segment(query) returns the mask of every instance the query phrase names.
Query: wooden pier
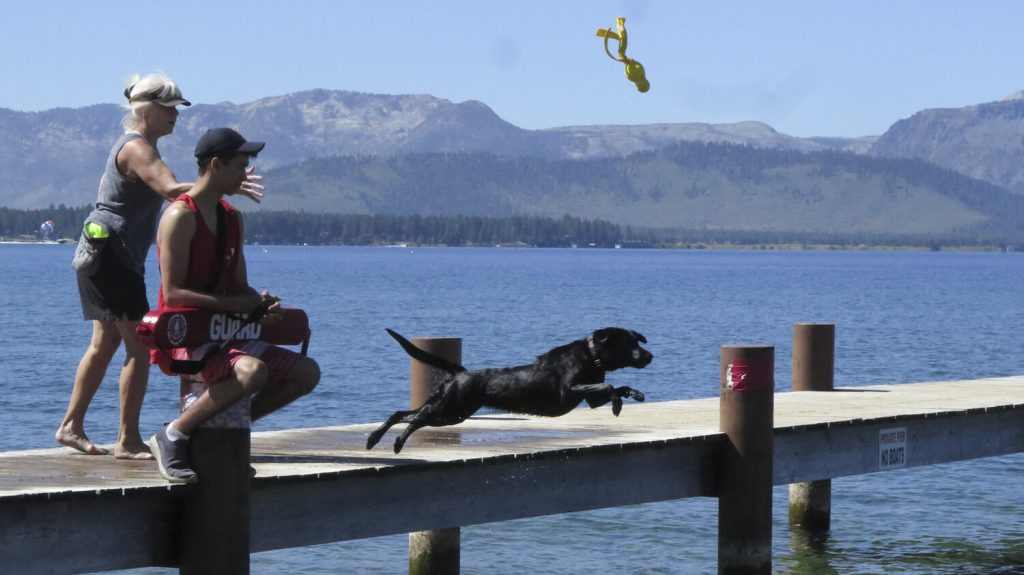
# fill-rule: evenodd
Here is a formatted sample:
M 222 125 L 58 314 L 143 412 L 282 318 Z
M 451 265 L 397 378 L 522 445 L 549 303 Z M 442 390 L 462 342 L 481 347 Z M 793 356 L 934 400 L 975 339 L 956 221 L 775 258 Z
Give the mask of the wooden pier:
M 720 451 L 727 438 L 720 430 L 718 397 L 703 399 L 626 405 L 617 419 L 608 408 L 580 409 L 558 419 L 486 414 L 449 429 L 419 431 L 399 456 L 390 452 L 390 433 L 373 452 L 364 449 L 365 439 L 376 423 L 258 433 L 252 435 L 253 464 L 258 473 L 251 491 L 251 552 L 698 496 L 717 496 Z M 1024 376 L 1002 378 L 775 393 L 773 483 L 778 485 L 1024 452 Z M 180 502 L 195 486 L 170 486 L 161 479 L 153 462 L 130 462 L 79 454 L 65 448 L 0 453 L 0 565 L 10 573 L 78 573 L 148 566 L 175 566 L 180 552 Z

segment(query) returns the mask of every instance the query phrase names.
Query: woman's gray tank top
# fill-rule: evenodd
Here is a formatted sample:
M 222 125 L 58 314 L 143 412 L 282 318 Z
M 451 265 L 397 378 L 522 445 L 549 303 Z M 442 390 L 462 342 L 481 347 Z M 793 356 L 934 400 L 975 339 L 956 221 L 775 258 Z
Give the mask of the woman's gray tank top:
M 124 264 L 141 275 L 145 273 L 145 259 L 154 240 L 160 212 L 165 199 L 140 180 L 129 180 L 118 171 L 116 160 L 118 153 L 127 142 L 144 137 L 139 132 L 126 132 L 117 141 L 111 150 L 100 182 L 96 206 L 86 221 L 99 221 L 114 233 L 110 236 L 117 254 Z M 160 153 L 154 148 L 158 158 Z

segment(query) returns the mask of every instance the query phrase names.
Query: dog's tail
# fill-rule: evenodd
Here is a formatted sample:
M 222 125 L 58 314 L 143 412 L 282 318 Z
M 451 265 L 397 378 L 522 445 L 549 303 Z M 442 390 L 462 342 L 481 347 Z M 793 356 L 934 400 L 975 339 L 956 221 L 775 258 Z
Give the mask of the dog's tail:
M 465 367 L 423 350 L 393 330 L 386 328 L 387 333 L 396 340 L 411 357 L 421 362 L 441 370 L 451 373 L 457 373 L 466 371 Z

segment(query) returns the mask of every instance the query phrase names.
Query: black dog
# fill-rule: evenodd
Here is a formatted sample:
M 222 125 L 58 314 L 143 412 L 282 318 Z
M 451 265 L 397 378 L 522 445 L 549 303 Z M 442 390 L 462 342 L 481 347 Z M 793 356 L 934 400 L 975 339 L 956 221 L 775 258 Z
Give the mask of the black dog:
M 407 427 L 395 441 L 394 452 L 399 453 L 409 436 L 421 427 L 454 425 L 464 421 L 483 406 L 512 412 L 554 417 L 566 414 L 584 400 L 592 409 L 612 401 L 612 412 L 617 416 L 621 410 L 623 397 L 630 397 L 637 401 L 644 401 L 645 397 L 640 391 L 625 386 L 616 388 L 604 382 L 605 373 L 625 367 L 644 368 L 652 361 L 653 355 L 639 345 L 647 340 L 637 332 L 615 327 L 596 330 L 588 337 L 553 349 L 542 355 L 532 364 L 509 368 L 470 370 L 422 350 L 394 331 L 386 330 L 415 359 L 446 373 L 445 377 L 422 407 L 414 410 L 396 412 L 369 436 L 366 449 L 372 449 L 390 427 L 398 423 L 408 423 Z

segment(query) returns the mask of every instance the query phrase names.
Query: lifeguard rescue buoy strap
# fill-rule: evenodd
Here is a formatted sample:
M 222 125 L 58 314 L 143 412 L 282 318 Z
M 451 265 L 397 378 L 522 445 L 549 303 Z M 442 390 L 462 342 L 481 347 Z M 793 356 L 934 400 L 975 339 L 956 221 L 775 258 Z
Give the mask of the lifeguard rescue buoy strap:
M 234 340 L 240 331 L 248 326 L 257 324 L 266 314 L 273 300 L 262 298 L 255 308 L 243 320 L 239 321 L 229 337 L 225 339 L 218 345 L 210 347 L 199 360 L 187 359 L 171 359 L 167 367 L 172 373 L 192 375 L 202 372 L 211 357 L 223 349 Z

